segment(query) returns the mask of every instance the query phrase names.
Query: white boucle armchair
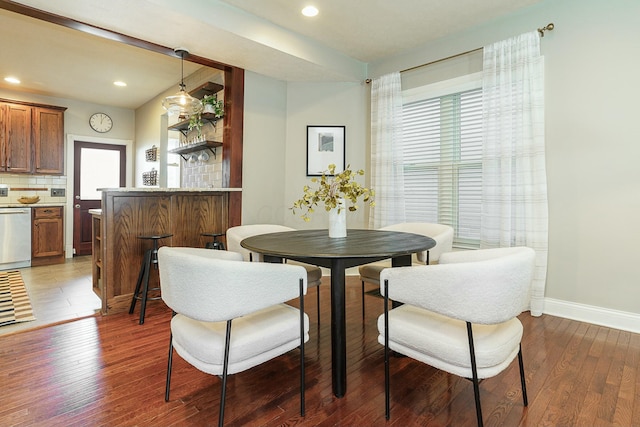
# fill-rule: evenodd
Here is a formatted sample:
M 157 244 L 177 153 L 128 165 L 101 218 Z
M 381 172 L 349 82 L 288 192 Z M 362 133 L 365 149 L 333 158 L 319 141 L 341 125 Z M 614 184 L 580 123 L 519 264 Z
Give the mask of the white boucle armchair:
M 535 250 L 525 247 L 514 247 L 443 253 L 437 265 L 389 268 L 383 270 L 380 277 L 382 294 L 385 298 L 385 313 L 378 318 L 379 343 L 385 345 L 385 412 L 388 420 L 390 415 L 389 372 L 389 352 L 392 350 L 452 374 L 473 380 L 478 425 L 483 426 L 479 390 L 479 379 L 492 377 L 504 371 L 518 355 L 524 406 L 528 406 L 521 347 L 523 328 L 518 316 L 529 299 L 535 261 Z M 404 304 L 389 311 L 388 299 Z
M 259 262 L 263 259 L 261 254 L 252 252 L 242 247 L 240 244 L 243 239 L 262 234 L 291 231 L 296 230 L 290 227 L 274 224 L 251 224 L 231 227 L 227 230 L 226 234 L 228 250 L 240 253 L 245 261 Z M 293 262 L 292 264 L 298 264 L 303 266 L 307 272 L 307 283 L 310 288 L 316 287 L 317 311 L 317 323 L 320 324 L 320 294 L 319 285 L 321 284 L 322 272 L 319 267 L 306 264 Z
M 309 338 L 309 320 L 304 311 L 303 297 L 307 288 L 307 274 L 304 267 L 284 264 L 252 263 L 242 262 L 242 255 L 237 252 L 192 248 L 162 247 L 158 253 L 161 293 L 163 301 L 173 310 L 165 394 L 165 400 L 169 401 L 173 348 L 186 361 L 203 372 L 222 377 L 220 409 L 218 424 L 223 426 L 227 376 L 247 370 L 296 348 L 300 348 L 300 412 L 304 417 L 304 344 Z M 284 303 L 299 298 L 300 310 Z
M 418 222 L 407 222 L 387 226 L 379 229 L 384 230 L 414 233 L 430 237 L 436 241 L 436 245 L 427 251 L 420 252 L 412 256 L 412 264 L 421 265 L 436 263 L 438 262 L 441 254 L 452 251 L 454 233 L 454 229 L 447 225 L 434 223 Z M 359 267 L 359 273 L 361 282 L 362 300 L 362 317 L 365 318 L 365 282 L 376 285 L 380 285 L 380 273 L 385 268 L 391 267 L 391 259 L 367 264 Z

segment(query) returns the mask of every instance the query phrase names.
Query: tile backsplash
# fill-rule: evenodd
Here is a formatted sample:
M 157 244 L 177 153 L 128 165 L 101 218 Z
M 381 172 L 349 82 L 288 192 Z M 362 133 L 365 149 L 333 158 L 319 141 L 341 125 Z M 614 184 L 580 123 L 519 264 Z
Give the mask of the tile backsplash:
M 222 186 L 222 165 L 223 151 L 222 147 L 216 147 L 216 157 L 208 150 L 201 152 L 196 152 L 193 161 L 183 161 L 182 166 L 182 182 L 181 187 L 186 188 L 218 188 Z M 206 161 L 199 154 L 205 153 L 209 157 Z
M 51 197 L 51 188 L 62 189 L 66 191 L 67 185 L 67 176 L 4 174 L 0 174 L 0 187 L 8 189 L 6 197 L 0 197 L 0 204 L 12 204 L 19 203 L 18 199 L 23 196 L 40 196 L 40 203 L 66 203 L 66 197 Z

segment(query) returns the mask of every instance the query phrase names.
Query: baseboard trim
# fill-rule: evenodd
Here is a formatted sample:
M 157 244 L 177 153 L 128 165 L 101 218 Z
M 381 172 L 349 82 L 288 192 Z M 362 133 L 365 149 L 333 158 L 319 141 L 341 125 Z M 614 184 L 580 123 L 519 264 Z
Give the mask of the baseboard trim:
M 551 315 L 613 328 L 640 334 L 640 314 L 615 310 L 549 298 L 545 298 L 543 313 Z

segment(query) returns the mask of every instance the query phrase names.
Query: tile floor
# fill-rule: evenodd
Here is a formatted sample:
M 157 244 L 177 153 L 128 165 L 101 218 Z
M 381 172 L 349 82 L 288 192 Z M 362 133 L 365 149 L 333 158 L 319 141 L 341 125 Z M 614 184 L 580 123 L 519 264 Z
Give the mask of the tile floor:
M 81 256 L 72 258 L 67 258 L 65 263 L 61 264 L 18 269 L 21 273 L 27 289 L 33 308 L 36 320 L 0 327 L 0 335 L 39 327 L 50 324 L 72 319 L 94 315 L 100 311 L 101 301 L 92 290 L 91 265 L 91 256 Z

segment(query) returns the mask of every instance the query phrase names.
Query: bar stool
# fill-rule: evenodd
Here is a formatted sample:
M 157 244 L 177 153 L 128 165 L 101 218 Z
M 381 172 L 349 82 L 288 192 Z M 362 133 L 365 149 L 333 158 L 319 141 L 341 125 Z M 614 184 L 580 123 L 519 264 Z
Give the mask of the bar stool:
M 201 233 L 202 236 L 214 237 L 212 242 L 207 242 L 205 246 L 205 248 L 210 249 L 221 250 L 225 250 L 225 246 L 224 246 L 223 242 L 217 240 L 217 237 L 222 236 L 226 233 L 218 233 L 209 232 L 205 233 Z
M 153 288 L 149 289 L 149 276 L 152 263 L 157 270 L 158 266 L 158 259 L 157 255 L 158 251 L 158 240 L 173 236 L 170 234 L 159 234 L 161 235 L 138 236 L 139 239 L 152 240 L 153 242 L 153 248 L 146 251 L 143 259 L 129 311 L 129 315 L 133 313 L 137 300 L 141 300 L 140 317 L 139 324 L 142 325 L 144 321 L 147 300 L 155 300 L 160 299 L 160 296 L 148 298 L 148 292 L 159 290 L 160 288 Z

